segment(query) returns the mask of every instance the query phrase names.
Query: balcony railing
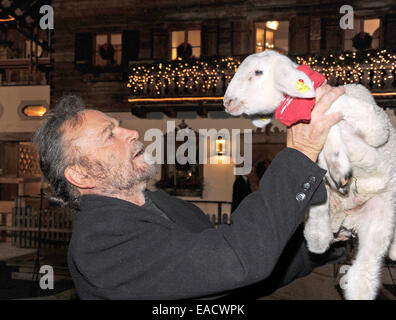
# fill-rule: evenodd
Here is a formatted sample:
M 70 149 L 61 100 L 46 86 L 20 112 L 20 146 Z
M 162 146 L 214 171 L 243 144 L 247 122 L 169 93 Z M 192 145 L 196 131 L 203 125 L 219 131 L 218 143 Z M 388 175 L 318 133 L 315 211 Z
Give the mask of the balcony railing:
M 194 59 L 186 61 L 157 62 L 150 65 L 134 65 L 130 66 L 131 73 L 129 79 L 128 85 L 131 89 L 131 99 L 148 98 L 194 97 L 222 97 L 228 84 L 240 63 L 237 59 L 231 57 L 220 59 Z
M 33 64 L 30 59 L 16 59 L 0 60 L 0 86 L 10 86 L 33 85 L 49 85 L 49 73 L 52 67 L 51 62 L 49 58 L 38 58 L 37 61 L 37 65 Z
M 327 79 L 329 84 L 333 86 L 349 84 L 354 83 L 363 85 L 370 90 L 379 105 L 386 107 L 396 107 L 396 54 L 383 50 L 371 50 L 363 53 L 352 52 L 348 52 L 340 54 L 330 54 L 326 56 L 314 56 L 303 58 L 297 57 L 296 60 L 299 64 L 304 63 L 308 64 L 315 70 L 323 74 Z

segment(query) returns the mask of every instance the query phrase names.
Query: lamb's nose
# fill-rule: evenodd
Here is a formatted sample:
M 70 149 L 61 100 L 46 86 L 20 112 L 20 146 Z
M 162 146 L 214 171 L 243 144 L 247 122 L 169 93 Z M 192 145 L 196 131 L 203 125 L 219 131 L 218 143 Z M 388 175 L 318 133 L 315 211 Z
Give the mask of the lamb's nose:
M 225 98 L 224 101 L 224 105 L 227 111 L 228 110 L 229 110 L 231 106 L 231 104 L 233 101 L 233 99 L 231 98 Z

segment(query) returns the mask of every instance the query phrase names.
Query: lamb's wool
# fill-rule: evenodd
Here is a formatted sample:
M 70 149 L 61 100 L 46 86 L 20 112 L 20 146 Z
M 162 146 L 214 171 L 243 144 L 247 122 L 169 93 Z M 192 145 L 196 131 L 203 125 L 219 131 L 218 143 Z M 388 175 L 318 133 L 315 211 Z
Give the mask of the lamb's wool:
M 309 251 L 320 254 L 324 252 L 334 240 L 333 234 L 346 229 L 356 233 L 359 238 L 359 249 L 356 257 L 344 280 L 346 299 L 375 299 L 380 284 L 382 261 L 387 252 L 390 259 L 396 260 L 396 131 L 385 111 L 377 106 L 370 92 L 362 85 L 345 85 L 346 93 L 335 101 L 328 112 L 343 112 L 344 119 L 331 128 L 325 145 L 319 156 L 318 164 L 327 171 L 326 178 L 328 198 L 325 204 L 311 206 L 304 233 Z M 298 66 L 285 56 L 273 51 L 266 51 L 248 57 L 243 61 L 229 85 L 223 101 L 227 111 L 232 115 L 249 114 L 273 114 L 285 94 L 294 97 L 311 99 L 315 97 L 314 85 L 307 75 L 297 69 Z M 300 78 L 307 85 L 302 89 L 295 85 Z M 256 119 L 254 123 L 262 126 L 267 123 Z

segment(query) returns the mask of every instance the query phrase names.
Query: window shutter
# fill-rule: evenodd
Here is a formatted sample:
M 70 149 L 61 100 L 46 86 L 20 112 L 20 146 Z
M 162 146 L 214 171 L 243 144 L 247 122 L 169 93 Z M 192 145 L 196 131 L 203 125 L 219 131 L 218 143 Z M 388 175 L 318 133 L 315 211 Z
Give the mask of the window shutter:
M 232 23 L 225 22 L 227 23 L 223 23 L 219 24 L 218 39 L 218 48 L 219 52 L 218 53 L 222 56 L 230 56 L 232 55 L 233 37 Z
M 201 33 L 202 44 L 201 47 L 201 52 L 202 56 L 211 56 L 218 55 L 218 25 L 204 25 L 206 26 L 202 26 Z
M 202 26 L 201 31 L 201 56 L 208 56 L 208 48 L 207 44 L 208 40 L 208 30 L 207 26 Z
M 78 66 L 90 66 L 92 65 L 93 57 L 93 37 L 91 33 L 76 33 L 75 38 L 75 64 Z
M 232 55 L 242 55 L 249 54 L 250 52 L 248 37 L 249 32 L 248 27 L 248 23 L 245 21 L 234 21 L 232 25 L 233 26 L 232 41 L 233 46 L 232 51 Z
M 334 51 L 341 51 L 343 48 L 343 38 L 340 26 L 339 25 L 339 18 L 326 19 L 323 19 L 321 28 L 322 32 L 321 37 L 321 49 L 327 52 L 331 50 Z
M 290 53 L 296 55 L 301 55 L 309 53 L 309 46 L 310 24 L 310 20 L 309 16 L 296 16 L 291 19 L 290 24 Z
M 167 30 L 161 29 L 154 29 L 156 30 L 152 30 L 152 58 L 155 59 L 166 59 L 170 58 L 169 55 L 169 35 Z
M 122 37 L 122 56 L 123 66 L 127 66 L 129 61 L 133 61 L 138 60 L 139 56 L 139 31 L 133 30 L 127 30 L 129 31 L 124 31 Z
M 396 30 L 396 15 L 388 15 L 385 17 L 384 24 L 384 46 L 385 48 L 396 49 L 396 38 L 394 34 L 394 30 Z

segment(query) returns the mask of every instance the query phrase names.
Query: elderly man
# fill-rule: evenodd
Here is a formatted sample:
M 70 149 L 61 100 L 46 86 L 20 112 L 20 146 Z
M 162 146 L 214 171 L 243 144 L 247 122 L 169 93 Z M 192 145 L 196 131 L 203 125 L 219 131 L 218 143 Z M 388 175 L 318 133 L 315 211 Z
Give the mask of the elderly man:
M 79 209 L 74 222 L 68 257 L 69 269 L 81 299 L 172 299 L 217 297 L 244 292 L 243 297 L 250 296 L 258 286 L 262 295 L 309 273 L 316 267 L 340 257 L 344 254 L 344 249 L 333 247 L 323 255 L 316 256 L 308 253 L 302 237 L 301 224 L 309 205 L 327 200 L 322 180 L 325 172 L 315 164 L 330 127 L 341 119 L 340 114 L 325 114 L 332 102 L 342 94 L 344 90 L 325 87 L 318 92 L 320 96 L 312 113 L 311 124 L 298 124 L 288 129 L 287 146 L 272 162 L 260 182 L 260 189 L 246 197 L 233 214 L 233 224 L 214 228 L 203 212 L 194 205 L 171 196 L 162 191 L 150 192 L 145 186 L 155 173 L 155 166 L 145 161 L 144 150 L 137 131 L 120 127 L 118 121 L 98 111 L 85 109 L 82 101 L 74 96 L 66 96 L 49 112 L 35 136 L 39 151 L 42 172 L 52 186 L 54 196 L 61 204 Z M 311 187 L 303 192 L 302 185 L 308 181 Z M 244 287 L 244 291 L 235 290 Z

